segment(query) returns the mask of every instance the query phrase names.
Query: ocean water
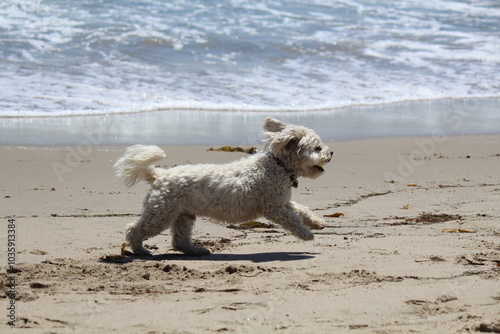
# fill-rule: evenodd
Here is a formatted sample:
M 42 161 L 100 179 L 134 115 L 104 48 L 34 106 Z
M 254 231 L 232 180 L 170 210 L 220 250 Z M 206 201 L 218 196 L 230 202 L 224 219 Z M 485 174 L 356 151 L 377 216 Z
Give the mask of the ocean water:
M 86 124 L 112 119 L 125 130 L 133 127 L 129 123 L 148 123 L 148 131 L 159 133 L 177 120 L 184 120 L 182 126 L 200 136 L 214 136 L 209 132 L 220 119 L 233 125 L 262 119 L 269 114 L 303 123 L 321 116 L 325 121 L 351 112 L 354 121 L 357 108 L 370 106 L 385 119 L 401 117 L 397 108 L 384 109 L 379 106 L 418 101 L 486 101 L 475 111 L 490 122 L 482 132 L 491 132 L 491 121 L 500 129 L 498 103 L 500 92 L 500 2 L 493 0 L 378 1 L 374 0 L 276 0 L 272 1 L 204 0 L 82 0 L 72 2 L 52 0 L 3 0 L 0 4 L 0 143 L 12 142 L 13 137 L 55 136 L 52 130 L 58 127 L 77 133 Z M 144 140 L 144 129 L 137 124 L 137 133 L 113 137 L 118 142 Z M 428 111 L 414 107 L 412 117 L 426 117 Z M 176 138 L 182 143 L 190 140 L 181 132 Z M 437 113 L 444 110 L 442 105 L 435 103 Z M 389 118 L 386 110 L 394 110 Z M 372 129 L 368 123 L 365 132 Z

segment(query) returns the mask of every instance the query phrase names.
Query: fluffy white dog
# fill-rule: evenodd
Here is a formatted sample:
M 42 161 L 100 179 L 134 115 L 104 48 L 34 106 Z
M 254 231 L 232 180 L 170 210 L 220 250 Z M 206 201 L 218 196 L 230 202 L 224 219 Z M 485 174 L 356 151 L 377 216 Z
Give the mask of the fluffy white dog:
M 155 168 L 154 163 L 165 157 L 165 153 L 158 147 L 137 145 L 129 147 L 123 156 L 115 163 L 116 174 L 129 188 L 141 180 L 146 181 L 152 186 L 144 201 L 142 213 L 138 221 L 128 225 L 126 229 L 126 239 L 135 254 L 150 256 L 150 252 L 143 247 L 143 241 L 170 228 L 173 236 L 172 243 L 174 248 L 186 254 L 199 256 L 210 254 L 208 249 L 192 245 L 191 233 L 197 215 L 232 223 L 250 221 L 262 216 L 280 225 L 302 240 L 312 240 L 314 237 L 309 228 L 321 228 L 324 221 L 313 213 L 306 207 L 291 201 L 291 188 L 298 185 L 297 177 L 316 178 L 324 173 L 323 165 L 331 160 L 333 153 L 321 140 L 314 131 L 302 126 L 289 125 L 268 117 L 264 123 L 264 133 L 267 142 L 264 153 L 259 153 L 232 163 L 222 164 L 206 164 L 177 166 L 169 169 Z

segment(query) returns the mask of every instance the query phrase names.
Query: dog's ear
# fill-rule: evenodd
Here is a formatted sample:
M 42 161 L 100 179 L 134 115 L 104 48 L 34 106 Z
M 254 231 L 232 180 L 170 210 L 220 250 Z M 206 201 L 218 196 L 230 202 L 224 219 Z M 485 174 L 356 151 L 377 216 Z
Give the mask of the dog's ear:
M 294 152 L 298 151 L 299 147 L 299 143 L 302 137 L 301 133 L 292 129 L 282 132 L 267 132 L 268 138 L 265 140 L 268 142 L 267 147 L 270 152 L 280 155 L 284 152 Z
M 264 124 L 263 128 L 265 131 L 272 132 L 280 132 L 284 129 L 286 128 L 286 124 L 278 120 L 274 119 L 270 117 L 267 117 L 264 122 Z

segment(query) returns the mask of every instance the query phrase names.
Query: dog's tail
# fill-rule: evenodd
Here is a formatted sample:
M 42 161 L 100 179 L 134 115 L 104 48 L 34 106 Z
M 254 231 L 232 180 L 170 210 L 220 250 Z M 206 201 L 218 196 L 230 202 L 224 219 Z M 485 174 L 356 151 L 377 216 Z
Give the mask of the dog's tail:
M 163 159 L 166 156 L 163 150 L 156 146 L 133 145 L 135 146 L 128 147 L 124 155 L 115 163 L 114 167 L 116 171 L 116 176 L 123 181 L 123 182 L 127 187 L 131 187 L 138 182 L 143 180 L 152 183 L 156 178 L 155 167 L 152 165 L 159 160 Z

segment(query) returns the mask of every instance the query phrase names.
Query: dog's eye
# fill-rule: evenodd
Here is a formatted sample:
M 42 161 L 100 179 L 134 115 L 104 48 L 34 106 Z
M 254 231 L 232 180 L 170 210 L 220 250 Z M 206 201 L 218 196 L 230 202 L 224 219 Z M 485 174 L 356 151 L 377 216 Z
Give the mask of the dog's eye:
M 318 145 L 315 149 L 315 151 L 320 151 L 323 149 L 319 146 Z

